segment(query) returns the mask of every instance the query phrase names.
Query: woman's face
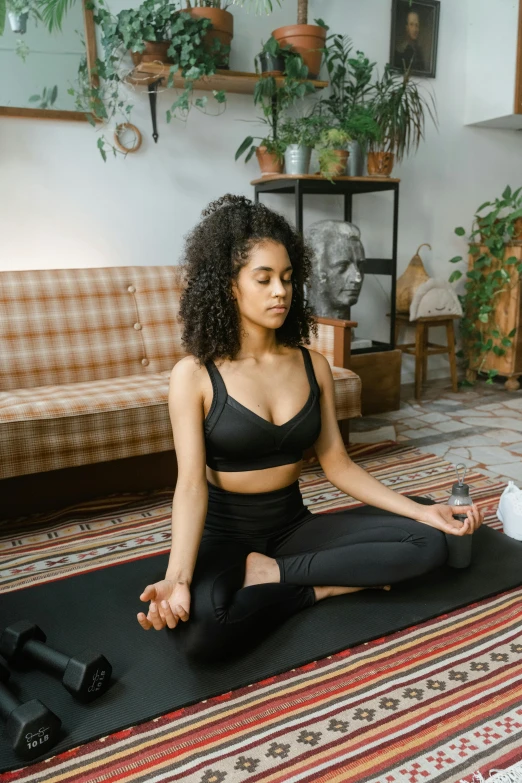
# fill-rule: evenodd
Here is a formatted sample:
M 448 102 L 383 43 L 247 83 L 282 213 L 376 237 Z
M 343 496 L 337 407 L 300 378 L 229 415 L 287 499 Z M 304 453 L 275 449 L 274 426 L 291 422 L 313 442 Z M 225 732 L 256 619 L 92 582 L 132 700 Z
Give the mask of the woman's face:
M 240 313 L 243 317 L 255 323 L 274 329 L 279 328 L 284 322 L 289 310 L 292 298 L 292 266 L 285 246 L 272 240 L 265 240 L 250 251 L 248 263 L 240 271 L 237 284 L 233 280 L 232 289 L 233 295 L 236 299 Z M 282 305 L 286 308 L 282 310 L 273 309 L 275 305 Z

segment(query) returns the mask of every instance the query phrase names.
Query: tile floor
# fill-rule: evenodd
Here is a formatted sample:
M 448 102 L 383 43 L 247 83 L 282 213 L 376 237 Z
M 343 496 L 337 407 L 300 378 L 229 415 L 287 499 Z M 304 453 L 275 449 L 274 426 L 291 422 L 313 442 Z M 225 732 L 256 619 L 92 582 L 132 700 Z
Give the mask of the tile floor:
M 413 445 L 421 450 L 438 455 L 453 463 L 462 463 L 492 477 L 502 476 L 507 481 L 511 479 L 522 488 L 522 391 L 508 392 L 504 387 L 504 379 L 498 379 L 491 385 L 484 380 L 478 380 L 474 387 L 462 387 L 458 393 L 452 392 L 450 380 L 443 379 L 429 382 L 425 387 L 420 401 L 415 400 L 413 383 L 401 386 L 401 410 L 354 419 L 350 423 L 350 442 L 376 442 L 390 439 Z

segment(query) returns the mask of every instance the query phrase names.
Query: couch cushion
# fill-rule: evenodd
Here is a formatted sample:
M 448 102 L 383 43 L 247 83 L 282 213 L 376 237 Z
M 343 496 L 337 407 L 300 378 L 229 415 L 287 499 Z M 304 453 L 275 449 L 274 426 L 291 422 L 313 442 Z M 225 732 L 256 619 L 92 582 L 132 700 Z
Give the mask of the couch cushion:
M 16 389 L 0 393 L 0 423 L 2 435 L 2 458 L 0 462 L 0 479 L 9 477 L 170 450 L 174 447 L 168 407 L 169 370 L 147 375 L 137 374 L 93 381 Z M 338 420 L 360 416 L 360 378 L 350 370 L 332 367 L 337 415 Z

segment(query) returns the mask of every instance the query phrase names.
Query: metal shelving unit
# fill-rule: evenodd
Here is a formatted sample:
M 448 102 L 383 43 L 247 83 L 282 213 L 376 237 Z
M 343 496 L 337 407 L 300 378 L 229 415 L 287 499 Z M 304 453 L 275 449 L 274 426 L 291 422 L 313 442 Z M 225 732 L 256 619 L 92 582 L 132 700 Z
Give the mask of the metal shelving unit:
M 351 177 L 347 176 L 337 177 L 331 182 L 320 175 L 292 175 L 279 174 L 266 176 L 250 181 L 255 189 L 255 202 L 259 203 L 259 194 L 264 193 L 293 193 L 295 205 L 295 223 L 298 231 L 303 234 L 303 196 L 310 194 L 338 195 L 344 198 L 344 221 L 352 221 L 353 196 L 365 193 L 388 191 L 393 192 L 393 226 L 391 256 L 387 258 L 367 258 L 365 264 L 365 274 L 383 275 L 391 276 L 391 301 L 395 303 L 396 291 L 397 267 L 398 204 L 400 179 L 375 177 Z M 372 340 L 372 347 L 352 351 L 352 355 L 384 351 L 395 349 L 395 313 L 393 307 L 390 319 L 390 335 L 389 342 Z M 353 318 L 349 313 L 348 318 Z

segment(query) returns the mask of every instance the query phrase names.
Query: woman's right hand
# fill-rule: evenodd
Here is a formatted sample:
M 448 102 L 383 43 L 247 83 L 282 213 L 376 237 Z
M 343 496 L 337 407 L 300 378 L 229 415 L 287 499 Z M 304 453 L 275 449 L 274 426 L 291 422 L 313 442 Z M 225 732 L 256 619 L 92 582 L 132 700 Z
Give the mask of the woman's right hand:
M 146 587 L 140 597 L 142 601 L 150 601 L 149 611 L 146 617 L 142 612 L 138 613 L 137 618 L 142 628 L 148 630 L 152 627 L 157 630 L 163 629 L 167 624 L 169 628 L 175 628 L 180 619 L 185 623 L 189 618 L 191 598 L 189 585 L 180 584 L 168 579 L 164 579 Z

